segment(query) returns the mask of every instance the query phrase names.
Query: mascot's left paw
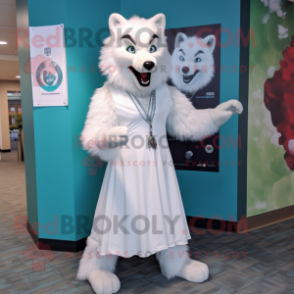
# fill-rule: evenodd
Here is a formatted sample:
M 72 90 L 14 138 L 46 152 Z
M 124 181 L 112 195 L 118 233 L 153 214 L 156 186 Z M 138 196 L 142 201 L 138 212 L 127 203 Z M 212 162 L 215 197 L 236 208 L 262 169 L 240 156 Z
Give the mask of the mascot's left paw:
M 203 282 L 207 280 L 209 276 L 209 270 L 207 265 L 198 261 L 190 260 L 189 261 L 183 268 L 178 276 L 189 281 L 199 283 Z
M 234 114 L 241 114 L 243 111 L 243 107 L 241 103 L 237 100 L 230 100 L 228 101 L 223 103 L 219 105 L 214 109 L 210 110 L 210 114 L 213 121 L 216 126 L 219 127 L 226 122 L 227 122 L 230 117 Z
M 233 114 L 241 114 L 243 111 L 243 107 L 241 103 L 237 100 L 231 100 L 227 102 L 228 104 L 228 105 L 226 110 L 232 111 Z

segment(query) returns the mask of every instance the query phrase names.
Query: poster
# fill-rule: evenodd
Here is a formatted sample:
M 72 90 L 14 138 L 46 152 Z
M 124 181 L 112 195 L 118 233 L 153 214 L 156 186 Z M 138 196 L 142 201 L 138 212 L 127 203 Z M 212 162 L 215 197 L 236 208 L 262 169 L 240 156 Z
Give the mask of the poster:
M 255 40 L 251 39 L 250 52 L 249 90 L 248 145 L 247 192 L 247 217 L 253 216 L 294 205 L 294 86 L 293 80 L 294 66 L 294 4 L 289 1 L 276 2 L 272 7 L 262 0 L 251 0 L 250 27 L 255 29 Z M 254 46 L 254 42 L 259 45 Z
M 195 108 L 200 109 L 215 108 L 220 102 L 220 45 L 220 24 L 208 25 L 166 30 L 167 39 L 169 51 L 172 57 L 172 69 L 170 78 L 168 84 L 172 85 L 179 89 L 192 103 Z M 194 170 L 218 172 L 219 168 L 218 164 L 219 160 L 219 136 L 216 134 L 200 142 L 182 141 L 169 137 L 169 144 L 174 163 L 176 169 L 187 170 Z
M 37 27 L 30 27 L 30 70 L 32 83 L 33 101 L 33 107 L 56 106 L 68 106 L 68 92 L 66 62 L 66 55 L 64 33 L 64 26 L 62 23 L 61 25 L 57 25 Z

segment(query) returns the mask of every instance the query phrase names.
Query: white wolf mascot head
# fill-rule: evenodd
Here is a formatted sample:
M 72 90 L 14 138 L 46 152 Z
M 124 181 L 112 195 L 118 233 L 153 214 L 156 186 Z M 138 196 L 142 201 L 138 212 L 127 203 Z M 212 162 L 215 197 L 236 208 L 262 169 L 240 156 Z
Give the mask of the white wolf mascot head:
M 213 52 L 215 48 L 216 40 L 215 35 L 210 35 L 202 39 L 196 36 L 188 37 L 180 31 L 175 38 L 175 47 L 172 56 L 172 63 L 171 78 L 173 83 L 177 88 L 186 93 L 194 93 L 208 84 L 212 79 L 214 75 L 214 63 Z
M 137 96 L 143 96 L 147 95 L 154 89 L 166 82 L 170 71 L 170 56 L 167 50 L 166 38 L 164 34 L 166 20 L 164 14 L 158 14 L 149 19 L 145 19 L 135 16 L 128 20 L 116 13 L 110 16 L 109 20 L 110 36 L 104 40 L 104 44 L 101 51 L 99 67 L 103 74 L 107 76 L 109 83 L 121 88 Z

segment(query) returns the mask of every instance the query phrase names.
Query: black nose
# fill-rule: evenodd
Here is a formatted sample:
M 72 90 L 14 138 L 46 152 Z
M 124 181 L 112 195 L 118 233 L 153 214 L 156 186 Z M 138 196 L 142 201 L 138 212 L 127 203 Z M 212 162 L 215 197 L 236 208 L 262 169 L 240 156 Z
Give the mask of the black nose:
M 182 70 L 182 72 L 186 74 L 187 73 L 189 72 L 189 67 L 183 67 Z
M 154 62 L 148 61 L 146 63 L 145 61 L 143 65 L 147 70 L 151 70 L 155 65 Z

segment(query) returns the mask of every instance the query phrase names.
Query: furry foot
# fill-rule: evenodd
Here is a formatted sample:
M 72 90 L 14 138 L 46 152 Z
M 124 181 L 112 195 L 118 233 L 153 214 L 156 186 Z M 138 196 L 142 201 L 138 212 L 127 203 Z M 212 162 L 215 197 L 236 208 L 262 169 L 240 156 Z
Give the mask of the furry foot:
M 90 283 L 94 292 L 97 294 L 109 294 L 116 293 L 119 291 L 120 287 L 120 281 L 116 275 L 110 272 L 98 269 L 90 273 L 88 280 Z
M 207 265 L 198 261 L 190 260 L 183 268 L 178 276 L 189 281 L 199 283 L 203 282 L 207 280 L 209 276 L 209 270 Z

